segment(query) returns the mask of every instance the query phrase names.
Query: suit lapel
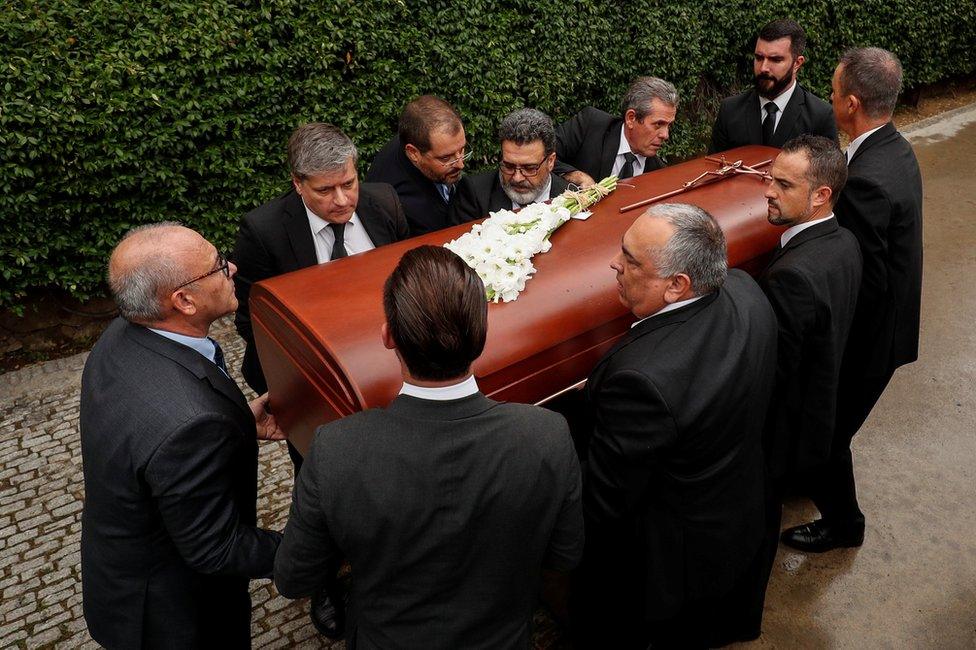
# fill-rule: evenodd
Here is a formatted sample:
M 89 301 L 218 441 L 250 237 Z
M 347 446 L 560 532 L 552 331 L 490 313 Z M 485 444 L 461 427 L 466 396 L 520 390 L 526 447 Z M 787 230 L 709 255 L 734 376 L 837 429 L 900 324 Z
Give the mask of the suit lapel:
M 316 253 L 308 218 L 303 201 L 297 193 L 293 191 L 287 199 L 285 210 L 286 216 L 283 225 L 294 254 L 296 264 L 293 270 L 304 268 L 318 264 Z
M 806 242 L 837 231 L 838 227 L 836 216 L 828 220 L 805 229 L 791 238 L 790 238 L 785 247 L 778 246 L 766 268 L 768 269 L 788 251 L 796 248 Z
M 217 366 L 193 349 L 159 335 L 140 325 L 127 323 L 127 334 L 144 347 L 179 364 L 199 379 L 207 381 L 213 389 L 223 395 L 242 411 L 254 418 L 243 394 L 235 382 L 224 374 Z
M 512 210 L 512 201 L 504 192 L 497 174 L 495 174 L 492 190 L 489 196 L 488 209 L 488 213 L 500 210 Z
M 391 243 L 393 239 L 390 235 L 390 230 L 384 222 L 384 215 L 373 196 L 360 185 L 359 203 L 356 208 L 356 213 L 366 232 L 375 247 Z
M 565 192 L 568 187 L 568 182 L 562 177 L 555 174 L 550 174 L 551 187 L 550 188 L 550 199 L 555 198 Z
M 612 120 L 604 136 L 602 153 L 601 155 L 600 178 L 593 179 L 598 182 L 603 178 L 609 176 L 612 171 L 620 143 L 621 135 L 621 128 L 622 120 L 618 118 Z
M 774 133 L 770 146 L 782 147 L 788 139 L 806 103 L 806 95 L 804 90 L 797 82 L 796 87 L 786 107 Z
M 759 98 L 755 90 L 750 90 L 745 97 L 746 105 L 746 109 L 742 113 L 745 119 L 746 139 L 749 142 L 762 143 L 762 130 L 759 103 Z

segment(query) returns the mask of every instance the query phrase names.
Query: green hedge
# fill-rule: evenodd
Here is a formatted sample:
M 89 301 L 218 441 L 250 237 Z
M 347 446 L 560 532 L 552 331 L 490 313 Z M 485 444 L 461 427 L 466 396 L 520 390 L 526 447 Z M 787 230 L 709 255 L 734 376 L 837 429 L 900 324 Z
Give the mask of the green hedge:
M 478 168 L 495 156 L 494 127 L 506 112 L 528 104 L 563 119 L 590 103 L 615 112 L 618 98 L 633 75 L 653 74 L 675 81 L 685 99 L 667 156 L 688 156 L 702 149 L 718 99 L 750 81 L 749 56 L 758 26 L 775 17 L 793 16 L 808 29 L 810 40 L 805 82 L 825 97 L 836 56 L 848 45 L 873 44 L 891 49 L 902 57 L 909 87 L 975 71 L 971 48 L 976 39 L 976 6 L 972 0 L 919 0 L 679 2 L 602 0 L 522 0 L 299 2 L 295 0 L 231 1 L 14 0 L 0 7 L 0 148 L 0 216 L 0 306 L 12 305 L 31 288 L 60 287 L 81 298 L 100 290 L 107 253 L 127 227 L 165 219 L 181 219 L 223 246 L 231 242 L 240 214 L 287 188 L 283 149 L 289 132 L 299 123 L 312 120 L 330 121 L 349 133 L 361 148 L 363 167 L 392 133 L 402 104 L 420 93 L 436 93 L 454 102 L 463 115 Z

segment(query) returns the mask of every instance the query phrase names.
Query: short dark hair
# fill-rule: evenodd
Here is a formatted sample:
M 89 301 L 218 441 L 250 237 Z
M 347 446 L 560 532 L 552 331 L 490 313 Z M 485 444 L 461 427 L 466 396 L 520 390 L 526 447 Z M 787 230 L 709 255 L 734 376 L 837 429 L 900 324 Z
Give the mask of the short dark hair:
M 897 56 L 891 52 L 878 47 L 850 48 L 840 58 L 839 65 L 843 66 L 839 79 L 840 88 L 845 95 L 852 95 L 858 98 L 866 116 L 873 118 L 890 118 L 894 111 L 902 83 L 902 67 Z
M 487 303 L 484 286 L 478 275 L 457 255 L 444 247 L 425 245 L 410 250 L 404 255 L 384 285 L 383 298 L 384 310 L 389 331 L 404 362 L 413 377 L 430 381 L 441 381 L 461 377 L 468 372 L 472 363 L 483 351 L 487 330 Z
M 533 108 L 522 108 L 507 115 L 500 124 L 498 131 L 499 142 L 510 141 L 522 146 L 537 141 L 542 141 L 547 156 L 554 151 L 556 138 L 553 122 L 549 116 Z
M 787 141 L 781 149 L 781 153 L 805 153 L 808 163 L 806 177 L 812 189 L 823 186 L 831 188 L 831 205 L 835 204 L 846 182 L 848 173 L 846 157 L 834 141 L 823 136 L 804 134 Z
M 358 159 L 357 149 L 349 137 L 338 128 L 327 123 L 313 122 L 299 126 L 290 136 L 287 149 L 288 163 L 290 171 L 296 178 L 305 179 L 312 175 L 335 172 L 344 168 L 350 159 L 355 166 Z
M 461 118 L 453 106 L 444 100 L 432 95 L 423 95 L 413 100 L 404 107 L 399 120 L 398 133 L 402 145 L 411 144 L 424 154 L 431 149 L 430 134 L 436 130 L 442 129 L 454 135 L 463 128 Z
M 789 19 L 778 19 L 766 24 L 759 32 L 758 39 L 769 42 L 785 38 L 790 38 L 790 50 L 794 59 L 803 54 L 806 46 L 806 34 L 804 29 L 796 21 Z

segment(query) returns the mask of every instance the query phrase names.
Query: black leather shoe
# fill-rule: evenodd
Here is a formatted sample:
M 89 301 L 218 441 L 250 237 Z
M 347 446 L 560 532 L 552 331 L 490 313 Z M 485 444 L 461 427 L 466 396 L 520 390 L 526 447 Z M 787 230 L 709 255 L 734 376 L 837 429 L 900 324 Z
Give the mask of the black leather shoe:
M 345 606 L 342 598 L 337 597 L 335 585 L 331 590 L 327 585 L 312 596 L 310 610 L 310 618 L 318 632 L 329 639 L 337 640 L 343 637 L 345 630 Z
M 802 551 L 819 553 L 837 548 L 858 547 L 862 545 L 864 537 L 864 520 L 853 522 L 844 525 L 837 525 L 821 519 L 803 525 L 787 529 L 781 535 L 781 541 L 788 546 Z

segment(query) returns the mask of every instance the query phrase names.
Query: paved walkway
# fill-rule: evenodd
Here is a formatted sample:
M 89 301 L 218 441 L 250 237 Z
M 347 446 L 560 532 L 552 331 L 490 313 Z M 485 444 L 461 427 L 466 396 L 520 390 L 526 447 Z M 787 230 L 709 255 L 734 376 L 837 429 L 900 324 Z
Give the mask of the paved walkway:
M 770 586 L 764 635 L 754 647 L 976 646 L 976 519 L 973 515 L 976 393 L 971 323 L 976 322 L 976 289 L 970 279 L 976 272 L 976 197 L 970 164 L 976 153 L 976 105 L 912 127 L 926 183 L 926 278 L 921 361 L 897 373 L 893 384 L 858 440 L 855 456 L 869 531 L 864 548 L 812 557 L 781 550 Z M 79 383 L 85 355 L 75 355 L 0 376 L 0 647 L 94 647 L 82 617 L 79 544 L 83 489 L 77 420 Z M 344 647 L 325 643 L 308 623 L 306 602 L 282 599 L 265 579 L 253 582 L 253 647 Z M 261 449 L 259 513 L 261 525 L 281 530 L 286 518 L 292 484 L 291 466 L 282 443 L 264 443 Z M 214 331 L 232 368 L 238 368 L 243 346 L 226 319 Z M 559 647 L 558 633 L 540 613 L 536 647 Z M 786 525 L 810 515 L 809 505 L 797 502 L 786 509 Z

